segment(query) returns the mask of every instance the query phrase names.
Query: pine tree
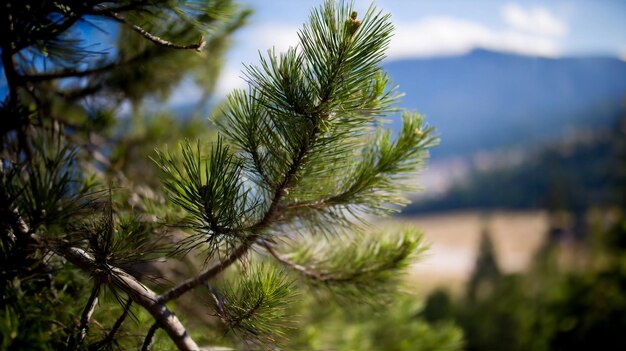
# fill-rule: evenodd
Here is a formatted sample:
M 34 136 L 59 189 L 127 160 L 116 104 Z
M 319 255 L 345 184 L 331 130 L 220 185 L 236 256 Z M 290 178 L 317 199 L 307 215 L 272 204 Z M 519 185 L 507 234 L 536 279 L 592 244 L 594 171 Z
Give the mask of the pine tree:
M 219 327 L 244 345 L 278 345 L 294 323 L 288 304 L 304 292 L 347 301 L 382 302 L 401 279 L 400 273 L 422 249 L 420 233 L 411 228 L 391 233 L 374 233 L 366 224 L 376 217 L 390 214 L 406 203 L 405 193 L 413 188 L 412 180 L 436 140 L 420 114 L 404 111 L 402 129 L 395 134 L 383 128 L 384 119 L 399 111 L 393 106 L 399 96 L 380 66 L 393 31 L 389 16 L 371 6 L 361 18 L 349 4 L 329 1 L 314 10 L 299 33 L 299 45 L 280 55 L 271 50 L 261 56 L 259 65 L 244 67 L 247 89 L 233 91 L 213 119 L 219 134 L 214 143 L 184 141 L 174 150 L 160 149 L 151 157 L 160 173 L 162 187 L 145 191 L 147 180 L 126 178 L 119 170 L 103 174 L 93 147 L 74 146 L 82 128 L 92 131 L 105 117 L 69 100 L 74 97 L 113 92 L 136 104 L 154 92 L 145 84 L 164 72 L 159 69 L 143 71 L 134 64 L 144 55 L 158 63 L 158 56 L 171 54 L 151 46 L 127 45 L 114 61 L 78 71 L 77 45 L 62 34 L 72 23 L 93 16 L 105 16 L 124 25 L 121 39 L 131 30 L 164 50 L 201 49 L 207 38 L 188 45 L 161 38 L 167 34 L 187 44 L 206 21 L 219 21 L 222 29 L 212 32 L 218 39 L 238 27 L 246 14 L 233 8 L 229 1 L 137 1 L 80 3 L 7 2 L 3 25 L 9 35 L 3 38 L 3 61 L 9 92 L 3 107 L 3 119 L 12 123 L 2 134 L 2 190 L 1 194 L 2 260 L 3 344 L 13 347 L 36 345 L 23 336 L 23 320 L 34 320 L 42 343 L 53 349 L 104 349 L 124 345 L 119 334 L 129 315 L 146 322 L 142 349 L 149 349 L 154 337 L 166 335 L 179 350 L 199 350 L 198 341 L 215 342 L 174 313 L 182 297 L 193 296 L 219 321 Z M 142 268 L 155 260 L 192 261 L 195 256 L 205 261 L 185 280 L 159 280 Z M 29 57 L 18 54 L 25 47 L 69 67 L 58 72 L 31 73 L 40 65 L 24 66 Z M 57 113 L 77 107 L 85 112 L 77 126 L 56 117 Z M 81 301 L 81 307 L 64 306 L 78 313 L 79 319 L 52 307 L 68 300 Z M 92 331 L 98 313 L 107 317 L 104 334 Z M 57 78 L 90 76 L 70 89 Z M 104 314 L 107 297 L 120 303 L 108 310 L 120 312 L 119 318 Z M 114 181 L 124 185 L 126 192 L 105 185 Z M 53 313 L 53 321 L 42 321 L 41 313 Z M 24 15 L 38 8 L 38 18 Z M 141 75 L 136 79 L 124 81 L 127 74 Z M 135 24 L 150 17 L 149 26 Z M 26 18 L 31 26 L 15 25 Z M 157 87 L 168 91 L 172 84 Z M 44 99 L 48 94 L 63 97 Z
M 491 294 L 501 275 L 500 269 L 497 261 L 496 254 L 490 232 L 488 227 L 489 223 L 488 216 L 483 219 L 483 228 L 481 232 L 481 236 L 478 254 L 473 272 L 468 283 L 467 290 L 467 297 L 471 303 L 481 299 Z

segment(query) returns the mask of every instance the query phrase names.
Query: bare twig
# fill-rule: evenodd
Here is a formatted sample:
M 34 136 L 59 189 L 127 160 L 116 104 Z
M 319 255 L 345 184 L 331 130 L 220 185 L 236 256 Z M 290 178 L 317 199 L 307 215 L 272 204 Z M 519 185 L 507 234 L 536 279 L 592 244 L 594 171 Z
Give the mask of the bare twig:
M 282 255 L 275 251 L 273 247 L 267 242 L 263 242 L 263 246 L 268 252 L 272 256 L 278 261 L 283 264 L 295 271 L 307 277 L 320 281 L 324 281 L 331 280 L 332 276 L 316 272 L 310 270 L 306 267 L 302 265 L 295 263 L 285 256 Z
M 200 51 L 205 47 L 206 41 L 202 35 L 198 43 L 185 45 L 171 42 L 151 33 L 139 26 L 131 22 L 124 17 L 114 12 L 109 12 L 108 16 L 118 21 L 127 25 L 132 29 L 147 39 L 158 45 L 170 48 L 179 49 L 193 50 Z
M 164 303 L 177 298 L 189 291 L 203 284 L 210 279 L 216 276 L 244 255 L 252 245 L 253 241 L 249 241 L 241 245 L 224 260 L 215 265 L 196 276 L 188 279 L 180 283 L 176 286 L 168 290 L 159 296 L 159 302 Z
M 91 294 L 85 307 L 82 314 L 80 322 L 79 331 L 79 336 L 77 342 L 78 345 L 80 345 L 84 339 L 86 335 L 89 328 L 89 322 L 95 310 L 96 306 L 98 302 L 98 297 L 100 290 L 100 283 L 96 282 L 93 287 Z
M 99 342 L 94 345 L 93 349 L 96 349 L 103 345 L 111 343 L 114 339 L 116 333 L 118 332 L 129 313 L 131 305 L 133 300 L 129 298 L 124 306 L 124 310 L 111 329 L 105 338 Z
M 141 351 L 147 351 L 149 350 L 154 336 L 156 332 L 160 327 L 158 323 L 156 321 L 150 328 L 144 340 L 144 342 L 142 346 Z

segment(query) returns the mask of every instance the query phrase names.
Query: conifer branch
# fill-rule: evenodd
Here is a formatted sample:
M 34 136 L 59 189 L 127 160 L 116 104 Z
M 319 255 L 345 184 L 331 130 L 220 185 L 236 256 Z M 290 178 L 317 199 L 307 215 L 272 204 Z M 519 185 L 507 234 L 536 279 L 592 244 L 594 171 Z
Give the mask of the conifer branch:
M 295 271 L 305 276 L 319 281 L 324 281 L 330 277 L 313 271 L 302 265 L 296 263 L 291 260 L 285 256 L 280 254 L 267 242 L 263 242 L 264 247 L 276 260 Z
M 159 296 L 159 301 L 163 303 L 179 297 L 189 291 L 205 283 L 210 279 L 218 275 L 232 264 L 245 255 L 262 233 L 272 222 L 279 215 L 279 203 L 288 190 L 301 166 L 310 146 L 309 142 L 303 144 L 299 152 L 291 164 L 281 183 L 273 193 L 272 200 L 262 219 L 245 231 L 251 233 L 245 240 L 245 242 L 238 247 L 224 260 L 194 277 L 186 280 L 165 292 Z M 310 139 L 314 139 L 320 128 L 314 128 L 310 135 Z
M 98 297 L 100 290 L 101 286 L 99 282 L 95 282 L 94 286 L 81 316 L 80 324 L 79 329 L 79 334 L 77 344 L 81 345 L 86 335 L 89 328 L 89 323 L 92 316 L 98 303 Z
M 251 246 L 252 242 L 249 241 L 241 245 L 232 252 L 230 254 L 226 259 L 211 267 L 194 277 L 188 279 L 180 283 L 176 286 L 163 293 L 158 297 L 158 301 L 162 304 L 177 298 L 201 285 L 205 283 L 222 272 L 227 268 L 246 254 Z
M 23 75 L 19 77 L 25 81 L 34 83 L 51 80 L 69 78 L 79 78 L 100 73 L 110 70 L 120 65 L 121 64 L 117 62 L 113 62 L 102 66 L 83 70 L 78 70 L 72 69 L 55 72 L 37 74 L 33 74 Z
M 192 44 L 179 44 L 171 42 L 149 32 L 143 28 L 131 22 L 124 17 L 114 12 L 109 12 L 108 16 L 116 20 L 129 26 L 133 30 L 145 38 L 158 45 L 169 48 L 177 49 L 202 51 L 206 44 L 204 37 L 202 35 L 198 43 Z
M 127 301 L 123 307 L 123 311 L 122 313 L 104 339 L 97 343 L 93 345 L 92 349 L 96 350 L 100 347 L 104 345 L 110 344 L 114 339 L 116 334 L 119 330 L 129 314 L 133 299 L 129 298 L 128 297 Z
M 109 267 L 109 284 L 127 293 L 130 298 L 149 312 L 155 320 L 167 333 L 170 338 L 181 351 L 190 351 L 199 349 L 178 318 L 169 310 L 165 304 L 159 301 L 157 294 L 136 279 L 135 277 L 116 267 Z M 56 245 L 52 250 L 86 272 L 91 273 L 95 266 L 97 265 L 93 257 L 83 250 L 75 247 L 70 247 L 63 245 Z
M 149 351 L 155 334 L 158 329 L 160 328 L 159 324 L 156 322 L 154 323 L 153 323 L 145 337 L 144 341 L 142 345 L 141 351 Z

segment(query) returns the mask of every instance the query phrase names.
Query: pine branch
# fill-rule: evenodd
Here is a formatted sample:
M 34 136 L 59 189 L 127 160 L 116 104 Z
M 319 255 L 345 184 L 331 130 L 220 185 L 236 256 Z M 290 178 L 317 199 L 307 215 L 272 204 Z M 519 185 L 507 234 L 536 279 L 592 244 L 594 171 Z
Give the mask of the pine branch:
M 296 174 L 302 165 L 302 162 L 310 146 L 307 142 L 301 148 L 299 152 L 291 164 L 281 183 L 273 193 L 272 200 L 262 219 L 244 231 L 250 233 L 245 242 L 233 251 L 227 258 L 216 265 L 206 270 L 198 275 L 183 282 L 165 292 L 159 297 L 159 301 L 163 303 L 179 297 L 189 291 L 203 284 L 220 273 L 247 253 L 257 239 L 279 214 L 279 204 L 281 200 L 294 180 Z M 314 139 L 316 134 L 320 129 L 314 128 L 311 133 L 310 138 Z
M 146 336 L 142 345 L 141 351 L 149 351 L 153 340 L 153 338 L 156 332 L 160 327 L 158 323 L 155 322 L 150 328 Z
M 404 230 L 399 232 L 389 233 L 358 235 L 343 240 L 336 238 L 329 241 L 310 240 L 298 248 L 289 256 L 282 255 L 268 242 L 263 243 L 266 249 L 277 261 L 306 278 L 314 286 L 321 286 L 334 292 L 336 297 L 354 297 L 360 300 L 369 298 L 376 303 L 384 293 L 393 288 L 403 269 L 420 253 L 424 250 L 421 234 L 413 230 Z
M 285 256 L 280 254 L 267 242 L 263 242 L 263 246 L 276 260 L 295 271 L 296 271 L 304 276 L 320 281 L 324 281 L 329 279 L 330 277 L 311 270 L 304 266 L 296 263 L 291 260 Z
M 113 62 L 105 65 L 84 70 L 78 70 L 72 69 L 55 72 L 36 74 L 23 75 L 19 78 L 25 81 L 35 83 L 52 80 L 58 79 L 71 78 L 79 78 L 100 73 L 108 71 L 120 65 L 121 64 L 117 62 Z
M 116 334 L 119 330 L 129 314 L 133 299 L 129 298 L 128 297 L 127 301 L 123 307 L 123 311 L 122 313 L 104 339 L 96 343 L 90 347 L 90 350 L 98 350 L 101 346 L 109 344 L 114 340 Z
M 110 285 L 123 291 L 135 302 L 140 305 L 148 311 L 159 325 L 165 330 L 170 338 L 181 351 L 187 351 L 198 350 L 199 348 L 176 316 L 167 307 L 163 302 L 159 301 L 158 295 L 131 275 L 116 267 L 110 267 L 109 271 Z M 62 245 L 57 245 L 53 247 L 54 252 L 63 257 L 79 268 L 89 273 L 94 269 L 97 265 L 93 257 L 83 250 L 75 247 L 70 247 Z
M 231 253 L 229 255 L 226 259 L 211 267 L 194 277 L 188 279 L 180 283 L 176 286 L 163 293 L 157 298 L 160 303 L 164 303 L 176 299 L 186 293 L 205 283 L 222 272 L 248 252 L 251 246 L 252 242 L 249 241 L 241 245 Z
M 263 343 L 270 343 L 274 344 L 278 342 L 278 338 L 283 336 L 285 331 L 288 327 L 288 304 L 295 296 L 293 284 L 280 272 L 271 267 L 266 267 L 262 264 L 240 273 L 244 276 L 238 279 L 235 283 L 225 286 L 220 299 L 217 294 L 213 294 L 216 302 L 216 310 L 218 315 L 227 326 L 236 333 L 243 333 L 247 338 L 251 338 Z
M 77 345 L 81 345 L 86 335 L 89 328 L 89 323 L 92 316 L 98 303 L 98 297 L 100 290 L 101 286 L 99 282 L 95 282 L 87 303 L 85 307 L 81 316 L 80 324 L 79 329 L 79 334 L 77 342 Z
M 329 119 L 334 108 L 338 106 L 333 102 L 354 93 L 343 91 L 340 96 L 332 96 L 336 89 L 319 88 L 320 95 L 315 105 L 306 87 L 305 78 L 301 73 L 303 58 L 294 51 L 290 51 L 278 62 L 275 56 L 271 56 L 269 62 L 263 60 L 261 68 L 248 67 L 248 77 L 253 88 L 252 95 L 257 97 L 261 104 L 257 106 L 282 115 L 274 116 L 270 113 L 274 125 L 284 140 L 288 140 L 286 145 L 291 156 L 281 179 L 273 190 L 268 206 L 260 220 L 251 226 L 242 230 L 247 235 L 244 242 L 239 246 L 223 261 L 162 294 L 161 301 L 168 301 L 176 298 L 202 284 L 221 272 L 245 254 L 268 227 L 281 218 L 286 208 L 281 202 L 294 185 L 310 154 L 317 146 L 318 137 L 322 132 L 321 126 Z M 372 32 L 365 32 L 366 38 L 361 38 L 352 31 L 348 35 L 343 32 L 331 33 L 334 38 L 339 37 L 334 50 L 339 50 L 341 55 L 321 58 L 319 54 L 324 45 L 320 44 L 313 55 L 326 72 L 319 78 L 318 84 L 339 87 L 342 81 L 346 80 L 351 68 L 362 68 L 366 79 L 376 79 L 379 71 L 375 64 L 383 58 L 378 52 L 383 49 L 391 29 L 382 19 L 375 18 L 378 27 L 363 26 Z M 226 113 L 233 112 L 230 122 L 237 124 L 241 119 L 251 117 L 238 110 L 237 101 L 244 101 L 235 97 Z M 359 89 L 370 86 L 369 80 L 364 83 L 359 81 L 362 77 L 358 76 L 348 79 Z M 321 29 L 316 27 L 302 35 L 303 39 L 308 36 L 319 38 Z M 359 49 L 364 51 L 375 52 L 372 59 L 362 53 L 357 54 L 349 50 L 355 48 Z M 383 39 L 377 39 L 369 35 L 381 27 Z M 247 123 L 243 125 L 238 124 L 242 129 L 253 127 L 255 123 Z M 222 132 L 234 139 L 235 135 L 223 127 Z M 180 188 L 188 185 L 182 184 L 171 187 L 176 192 L 180 192 Z M 262 169 L 262 176 L 269 184 L 273 183 Z M 290 119 L 284 117 L 294 113 L 298 116 Z M 362 104 L 356 104 L 350 108 L 360 108 Z M 302 118 L 302 124 L 297 124 L 297 118 Z M 213 235 L 219 235 L 220 231 L 216 230 Z M 239 139 L 242 146 L 246 141 Z M 343 26 L 343 17 L 339 22 Z M 323 73 L 318 68 L 318 75 Z M 314 26 L 318 24 L 312 19 Z M 287 122 L 295 122 L 291 126 Z M 261 165 L 257 159 L 256 164 Z M 356 40 L 354 45 L 351 40 Z
M 192 44 L 186 44 L 188 45 L 174 43 L 166 40 L 160 37 L 149 32 L 138 25 L 134 24 L 124 17 L 114 12 L 110 12 L 106 15 L 122 23 L 127 25 L 136 32 L 145 38 L 158 45 L 169 48 L 176 49 L 191 50 L 195 50 L 199 52 L 206 46 L 206 42 L 203 36 L 201 36 L 199 42 Z

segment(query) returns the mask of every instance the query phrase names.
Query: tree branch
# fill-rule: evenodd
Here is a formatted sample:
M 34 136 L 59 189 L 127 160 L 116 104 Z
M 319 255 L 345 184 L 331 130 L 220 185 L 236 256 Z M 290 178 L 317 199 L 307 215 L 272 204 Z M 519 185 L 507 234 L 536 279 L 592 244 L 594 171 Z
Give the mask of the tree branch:
M 102 66 L 84 70 L 76 70 L 72 69 L 66 70 L 62 70 L 58 72 L 44 73 L 39 74 L 23 75 L 19 77 L 23 80 L 34 83 L 51 80 L 57 79 L 70 78 L 78 78 L 87 76 L 103 72 L 112 69 L 120 63 L 114 62 Z
M 264 230 L 274 221 L 279 214 L 280 203 L 282 199 L 288 192 L 288 188 L 292 186 L 298 172 L 302 166 L 306 156 L 310 150 L 316 139 L 319 132 L 319 122 L 316 122 L 308 136 L 303 143 L 298 153 L 294 158 L 283 180 L 274 192 L 271 203 L 262 219 L 247 229 L 246 231 L 251 233 L 242 244 L 223 261 L 192 278 L 186 280 L 165 292 L 159 298 L 159 302 L 162 303 L 175 299 L 189 291 L 203 284 L 220 273 L 248 252 L 255 242 L 261 235 Z M 323 119 L 325 115 L 320 118 Z
M 264 247 L 276 260 L 295 271 L 307 277 L 320 281 L 325 281 L 333 279 L 331 276 L 312 271 L 306 267 L 302 265 L 296 263 L 284 256 L 275 251 L 273 247 L 267 242 L 263 242 Z
M 129 313 L 131 305 L 133 300 L 129 297 L 124 307 L 122 315 L 118 318 L 113 326 L 105 338 L 99 342 L 94 345 L 92 349 L 97 349 L 101 346 L 111 343 L 114 339 L 115 335 L 121 327 Z
M 108 16 L 118 21 L 127 25 L 132 29 L 147 39 L 158 45 L 170 48 L 190 50 L 190 49 L 195 50 L 199 52 L 206 46 L 206 41 L 202 35 L 198 43 L 185 45 L 174 43 L 164 39 L 156 35 L 152 34 L 138 25 L 134 24 L 127 19 L 114 12 L 109 12 Z
M 142 346 L 141 351 L 147 351 L 149 350 L 154 336 L 156 332 L 160 327 L 158 323 L 156 321 L 150 328 L 145 338 L 144 342 Z
M 168 290 L 159 296 L 158 300 L 161 304 L 177 298 L 189 291 L 203 284 L 210 279 L 218 275 L 228 267 L 243 256 L 253 244 L 253 241 L 248 241 L 241 245 L 224 260 L 194 277 L 188 279 L 180 283 L 176 286 Z
M 100 290 L 100 283 L 96 282 L 93 287 L 91 294 L 81 316 L 79 331 L 79 336 L 77 341 L 77 345 L 81 345 L 85 337 L 89 328 L 89 322 L 95 310 L 96 306 L 98 302 L 98 297 Z
M 110 273 L 110 280 L 109 284 L 124 291 L 132 300 L 140 305 L 148 311 L 159 325 L 166 331 L 170 338 L 181 351 L 185 351 L 198 350 L 199 348 L 190 336 L 178 318 L 169 310 L 165 304 L 160 302 L 157 295 L 150 289 L 137 280 L 135 277 L 116 267 L 111 266 L 108 270 Z M 68 246 L 58 245 L 53 247 L 54 252 L 63 257 L 78 267 L 88 272 L 92 272 L 95 265 L 93 257 L 82 249 Z

